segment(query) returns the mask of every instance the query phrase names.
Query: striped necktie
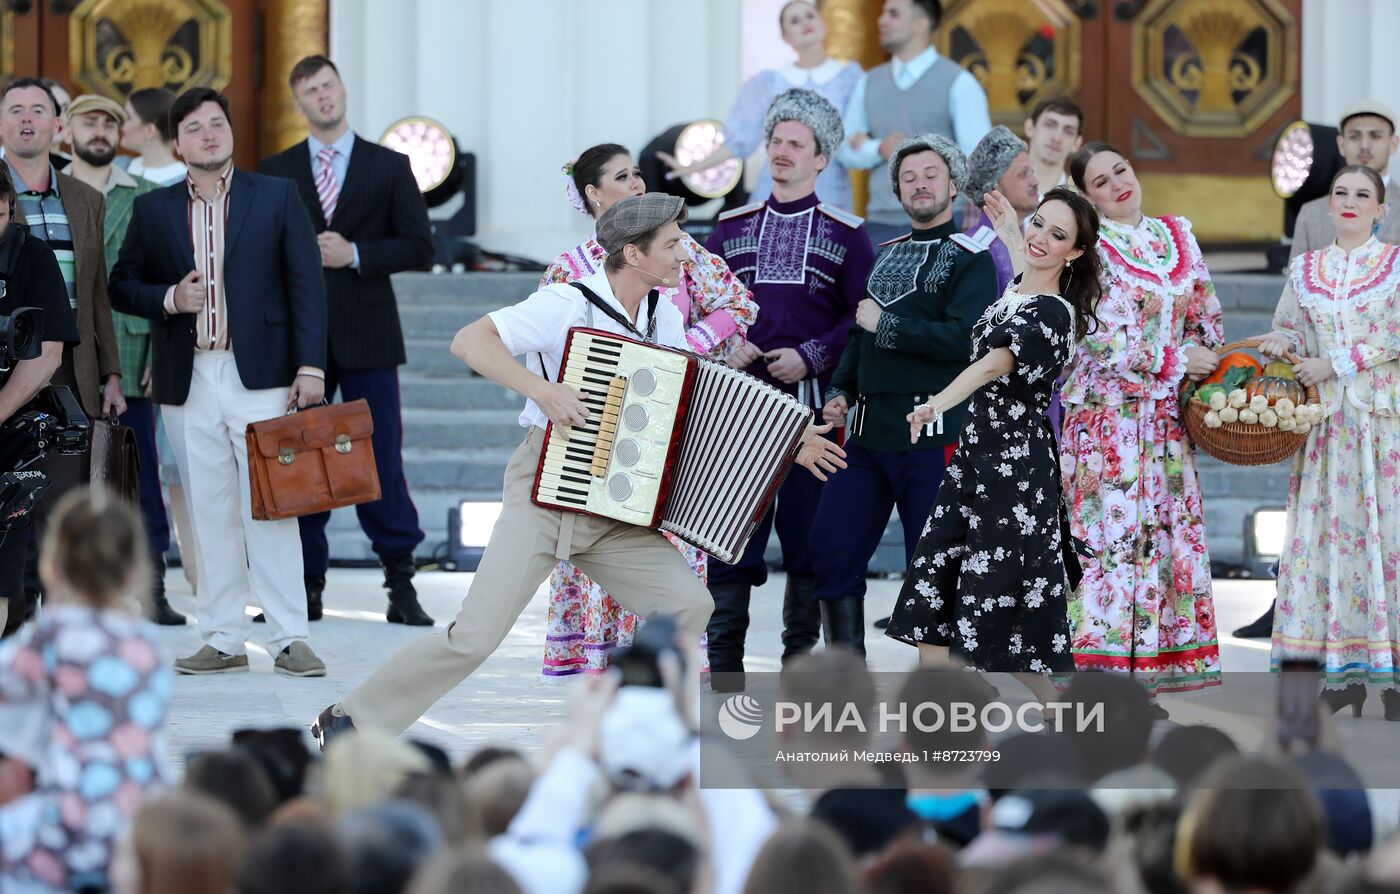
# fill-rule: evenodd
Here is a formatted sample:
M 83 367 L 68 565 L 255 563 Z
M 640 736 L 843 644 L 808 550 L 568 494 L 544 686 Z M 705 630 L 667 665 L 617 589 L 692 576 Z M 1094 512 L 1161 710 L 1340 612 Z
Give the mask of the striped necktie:
M 320 165 L 315 184 L 316 189 L 326 224 L 330 224 L 337 202 L 339 194 L 339 186 L 332 167 L 332 162 L 337 153 L 336 149 L 330 146 L 326 146 L 318 152 L 317 157 Z

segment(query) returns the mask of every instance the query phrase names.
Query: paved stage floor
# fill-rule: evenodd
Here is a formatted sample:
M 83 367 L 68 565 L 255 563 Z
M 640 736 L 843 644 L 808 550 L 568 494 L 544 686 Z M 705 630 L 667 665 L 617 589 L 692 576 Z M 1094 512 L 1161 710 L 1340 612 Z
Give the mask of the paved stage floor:
M 171 722 L 172 755 L 180 764 L 192 753 L 221 746 L 232 731 L 247 726 L 307 726 L 319 711 L 368 675 L 394 651 L 429 631 L 384 623 L 382 577 L 378 570 L 333 569 L 328 579 L 325 619 L 312 625 L 312 645 L 330 668 L 326 679 L 300 679 L 273 674 L 271 656 L 256 642 L 266 635 L 262 625 L 254 625 L 250 650 L 251 672 L 207 677 L 177 676 Z M 459 759 L 487 744 L 507 745 L 533 753 L 541 744 L 543 735 L 561 718 L 570 681 L 542 682 L 539 672 L 546 619 L 546 599 L 542 591 L 528 606 L 498 652 L 409 731 L 409 735 L 438 744 Z M 1271 712 L 1275 688 L 1268 676 L 1268 641 L 1223 637 L 1222 664 L 1228 672 L 1261 672 L 1227 680 L 1225 685 L 1256 708 L 1251 717 L 1210 705 L 1211 698 L 1164 697 L 1175 721 L 1219 724 L 1244 744 L 1267 735 L 1260 718 Z M 1363 718 L 1338 720 L 1337 728 L 1352 759 L 1361 765 L 1386 766 L 1393 762 L 1400 726 L 1382 721 L 1378 693 L 1373 690 Z M 749 671 L 779 669 L 780 607 L 785 578 L 777 573 L 754 595 L 747 664 Z M 1220 631 L 1226 632 L 1256 617 L 1274 596 L 1270 581 L 1216 580 L 1215 589 Z M 415 578 L 424 608 L 443 626 L 454 614 L 472 576 L 465 573 L 427 572 Z M 871 629 L 866 632 L 870 667 L 880 671 L 902 671 L 914 665 L 915 651 Z M 871 579 L 867 601 L 867 622 L 888 613 L 901 582 Z M 194 651 L 200 643 L 193 627 L 161 629 L 166 648 L 178 656 Z M 172 603 L 183 612 L 191 613 L 194 601 L 179 568 L 166 575 Z M 1400 798 L 1392 791 L 1382 797 L 1392 818 Z M 1019 686 L 1008 679 L 1001 690 L 1019 700 Z

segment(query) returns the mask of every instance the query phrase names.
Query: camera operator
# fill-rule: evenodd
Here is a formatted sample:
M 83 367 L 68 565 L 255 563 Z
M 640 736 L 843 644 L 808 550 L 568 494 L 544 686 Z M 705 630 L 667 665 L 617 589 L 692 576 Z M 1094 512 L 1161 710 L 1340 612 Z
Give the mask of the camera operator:
M 78 343 L 76 321 L 57 260 L 50 246 L 30 233 L 26 225 L 14 220 L 17 196 L 6 166 L 0 163 L 0 315 L 8 316 L 20 307 L 36 307 L 42 310 L 42 353 L 37 359 L 17 361 L 0 388 L 0 426 L 28 403 L 48 382 L 60 365 L 65 345 Z M 20 604 L 24 596 L 23 577 L 30 520 L 25 516 L 0 535 L 0 624 L 7 634 L 27 617 L 29 607 Z

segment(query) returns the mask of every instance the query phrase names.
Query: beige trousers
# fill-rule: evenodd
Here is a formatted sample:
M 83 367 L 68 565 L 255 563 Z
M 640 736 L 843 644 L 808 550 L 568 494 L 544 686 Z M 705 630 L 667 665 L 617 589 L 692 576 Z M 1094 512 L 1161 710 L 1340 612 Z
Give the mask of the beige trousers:
M 500 644 L 528 603 L 560 559 L 570 560 L 626 608 L 643 616 L 672 615 L 688 643 L 700 639 L 714 606 L 711 596 L 678 550 L 654 530 L 605 519 L 541 508 L 530 501 L 544 432 L 533 426 L 522 445 L 513 453 L 505 473 L 502 510 L 477 571 L 457 615 L 446 629 L 407 645 L 341 701 L 341 708 L 359 728 L 379 728 L 397 734 L 412 725 L 426 710 L 480 666 Z

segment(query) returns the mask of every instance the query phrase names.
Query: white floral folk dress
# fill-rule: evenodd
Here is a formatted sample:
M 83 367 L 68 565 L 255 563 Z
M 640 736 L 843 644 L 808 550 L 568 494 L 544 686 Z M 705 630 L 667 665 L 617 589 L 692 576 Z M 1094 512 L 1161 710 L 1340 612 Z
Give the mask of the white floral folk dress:
M 1322 663 L 1329 687 L 1369 682 L 1400 689 L 1400 247 L 1372 240 L 1349 253 L 1334 245 L 1298 256 L 1291 265 L 1289 279 L 1274 318 L 1274 329 L 1290 336 L 1299 355 L 1330 358 L 1336 376 L 1318 386 L 1326 416 L 1309 434 L 1304 448 L 1295 459 L 1288 497 L 1288 524 L 1280 565 L 1271 662 L 1275 670 L 1284 659 L 1313 659 Z
M 1080 341 L 1062 393 L 1061 461 L 1073 535 L 1087 546 L 1083 579 L 1070 605 L 1076 669 L 1130 672 L 1153 693 L 1189 691 L 1220 684 L 1219 652 L 1201 491 L 1192 446 L 1180 418 L 1179 392 L 1186 373 L 1186 350 L 1193 346 L 1215 349 L 1223 342 L 1221 310 L 1204 259 L 1184 217 L 1144 218 L 1135 228 L 1104 219 L 1097 248 L 1102 265 L 1102 296 L 1095 313 L 1099 326 Z
M 1066 672 L 1073 669 L 1066 604 L 1072 588 L 1062 539 L 1066 526 L 1055 441 L 1045 414 L 1058 376 L 1074 348 L 1074 314 L 1059 296 L 1027 296 L 1016 292 L 1014 282 L 1001 299 L 989 307 L 974 327 L 972 360 L 1005 346 L 1016 356 L 1012 372 L 988 384 L 973 396 L 960 437 L 887 628 L 887 635 L 911 644 L 945 645 L 974 669 L 995 672 Z

